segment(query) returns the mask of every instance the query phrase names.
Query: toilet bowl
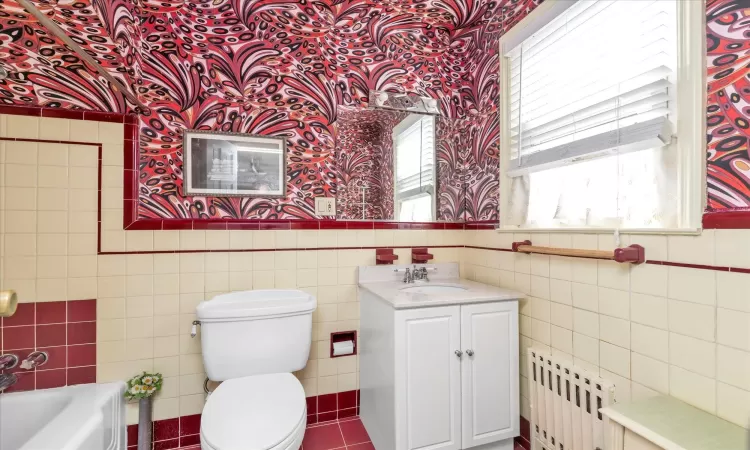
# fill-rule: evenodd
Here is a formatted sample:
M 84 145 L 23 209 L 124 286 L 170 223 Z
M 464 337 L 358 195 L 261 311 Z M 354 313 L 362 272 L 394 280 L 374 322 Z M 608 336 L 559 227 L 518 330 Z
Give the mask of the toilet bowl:
M 306 425 L 306 400 L 303 386 L 292 373 L 305 367 L 309 354 L 312 330 L 312 313 L 316 306 L 315 298 L 305 292 L 293 290 L 258 290 L 224 294 L 199 304 L 196 311 L 201 327 L 201 340 L 204 365 L 209 379 L 222 382 L 208 398 L 201 416 L 200 442 L 203 450 L 298 450 L 302 443 Z
M 221 384 L 209 398 L 203 410 L 200 433 L 202 450 L 297 450 L 301 445 L 306 425 L 306 401 L 304 391 L 300 383 L 291 373 L 260 375 L 228 380 Z

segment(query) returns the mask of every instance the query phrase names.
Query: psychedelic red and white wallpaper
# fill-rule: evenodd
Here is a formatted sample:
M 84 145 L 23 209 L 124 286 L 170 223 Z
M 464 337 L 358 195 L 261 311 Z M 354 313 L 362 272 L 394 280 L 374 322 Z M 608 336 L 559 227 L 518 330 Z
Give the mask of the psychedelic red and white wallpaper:
M 365 108 L 369 89 L 407 91 L 439 99 L 445 120 L 439 152 L 440 178 L 439 219 L 497 219 L 497 164 L 498 38 L 534 8 L 541 0 L 226 0 L 198 1 L 176 0 L 34 0 L 41 9 L 114 76 L 130 87 L 147 109 L 141 112 L 140 216 L 164 218 L 313 218 L 314 197 L 338 194 L 334 128 L 340 106 Z M 745 2 L 737 0 L 707 0 L 708 130 L 708 164 L 709 210 L 725 210 L 750 207 L 750 160 L 747 141 L 750 88 L 747 81 L 750 22 Z M 0 81 L 0 103 L 121 112 L 134 110 L 121 94 L 41 26 L 13 0 L 0 0 L 0 65 L 10 71 L 10 78 Z M 268 134 L 286 137 L 289 145 L 288 197 L 284 199 L 182 197 L 181 129 L 189 128 Z

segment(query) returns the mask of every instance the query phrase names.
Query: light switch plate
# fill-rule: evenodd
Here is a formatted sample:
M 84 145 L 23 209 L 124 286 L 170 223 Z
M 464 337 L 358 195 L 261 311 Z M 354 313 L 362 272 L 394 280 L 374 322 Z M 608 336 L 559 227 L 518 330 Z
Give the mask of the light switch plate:
M 331 197 L 315 197 L 315 211 L 316 215 L 321 216 L 336 216 L 336 211 L 335 198 Z

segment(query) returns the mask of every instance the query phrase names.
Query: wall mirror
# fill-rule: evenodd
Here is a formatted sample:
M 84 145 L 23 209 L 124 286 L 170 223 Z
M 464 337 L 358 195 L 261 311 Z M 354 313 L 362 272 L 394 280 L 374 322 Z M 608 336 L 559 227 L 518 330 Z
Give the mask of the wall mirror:
M 441 117 L 437 113 L 436 101 L 408 94 L 389 94 L 377 92 L 371 95 L 370 104 L 376 106 L 366 109 L 340 106 L 336 124 L 336 163 L 338 171 L 337 190 L 337 218 L 341 220 L 378 220 L 408 222 L 428 222 L 445 220 L 438 207 L 440 192 L 439 180 L 454 178 L 455 174 L 439 173 L 451 170 L 452 165 L 439 163 Z

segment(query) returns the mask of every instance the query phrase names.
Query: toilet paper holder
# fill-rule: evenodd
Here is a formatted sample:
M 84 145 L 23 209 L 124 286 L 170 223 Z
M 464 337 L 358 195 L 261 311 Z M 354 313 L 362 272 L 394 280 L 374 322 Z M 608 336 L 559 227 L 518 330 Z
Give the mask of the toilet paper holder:
M 357 355 L 358 346 L 357 343 L 357 332 L 353 330 L 354 331 L 347 331 L 337 332 L 331 333 L 330 354 L 330 358 L 335 358 L 347 356 Z M 351 351 L 347 351 L 346 353 L 335 354 L 335 343 L 340 345 L 350 340 L 352 344 Z

